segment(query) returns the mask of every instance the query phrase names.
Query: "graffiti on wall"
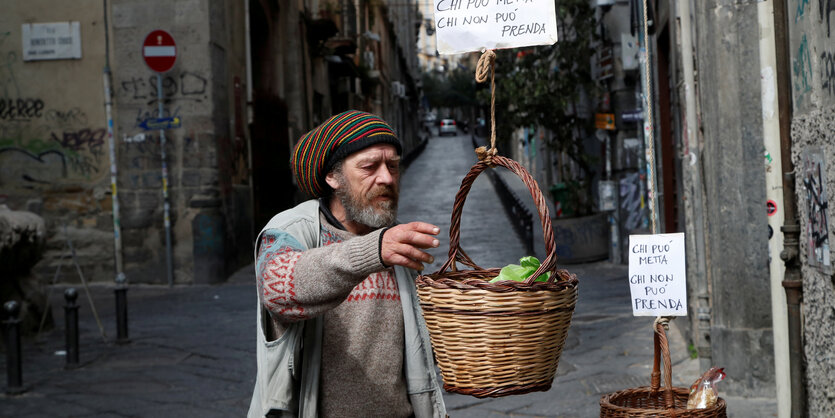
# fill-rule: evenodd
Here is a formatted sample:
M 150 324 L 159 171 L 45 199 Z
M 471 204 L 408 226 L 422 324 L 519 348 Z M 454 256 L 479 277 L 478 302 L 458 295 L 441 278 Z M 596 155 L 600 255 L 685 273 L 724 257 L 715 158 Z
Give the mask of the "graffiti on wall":
M 634 230 L 640 227 L 646 227 L 646 222 L 648 210 L 642 191 L 643 176 L 636 172 L 619 179 L 621 217 L 625 230 Z
M 793 60 L 794 89 L 796 93 L 797 103 L 802 102 L 803 95 L 812 90 L 811 84 L 813 75 L 812 71 L 811 54 L 806 34 L 804 34 L 796 54 L 796 59 Z
M 830 37 L 831 33 L 830 22 L 830 13 L 835 11 L 835 0 L 819 0 L 819 7 L 821 15 L 821 20 L 826 20 L 827 30 L 827 37 Z
M 17 49 L 11 45 L 7 45 L 7 41 L 12 33 L 8 32 L 0 33 L 0 97 L 6 98 L 9 97 L 21 97 L 16 78 L 15 79 L 13 68 L 14 64 L 18 62 Z
M 821 78 L 821 82 L 822 90 L 830 95 L 835 95 L 835 52 L 831 51 L 824 51 L 820 56 Z
M 166 75 L 162 77 L 162 89 L 163 103 L 167 104 L 177 100 L 188 100 L 200 102 L 205 99 L 209 79 L 195 72 L 183 71 L 176 76 Z M 132 101 L 146 101 L 146 105 L 156 105 L 158 99 L 157 76 L 152 75 L 148 77 L 131 77 L 121 82 L 122 93 Z
M 806 195 L 806 224 L 807 260 L 810 265 L 822 268 L 827 268 L 831 265 L 830 258 L 829 226 L 827 214 L 828 206 L 828 198 L 825 186 L 826 168 L 822 150 L 817 148 L 805 152 L 803 160 L 803 184 Z
M 19 46 L 8 43 L 10 32 L 0 33 L 0 184 L 9 187 L 31 188 L 64 180 L 90 179 L 102 172 L 106 163 L 103 151 L 106 129 L 90 125 L 85 113 L 77 106 L 65 109 L 60 106 L 50 105 L 49 100 L 26 92 L 19 83 L 20 65 L 16 50 Z
M 42 117 L 43 113 L 44 103 L 42 99 L 36 98 L 19 98 L 13 99 L 9 98 L 7 99 L 0 99 L 0 120 L 13 121 L 27 121 L 33 119 Z
M 0 126 L 0 167 L 0 184 L 13 184 L 21 181 L 25 184 L 34 183 L 48 184 L 62 179 L 75 178 L 89 179 L 102 171 L 104 139 L 106 132 L 103 128 L 94 129 L 86 128 L 77 130 L 53 131 L 48 127 L 34 128 L 15 126 Z
M 798 4 L 796 9 L 795 18 L 795 23 L 797 23 L 800 19 L 804 17 L 806 9 L 809 3 L 809 0 L 798 0 Z
M 49 109 L 45 114 L 45 120 L 60 126 L 83 125 L 87 125 L 87 116 L 79 107 L 75 107 L 68 110 Z

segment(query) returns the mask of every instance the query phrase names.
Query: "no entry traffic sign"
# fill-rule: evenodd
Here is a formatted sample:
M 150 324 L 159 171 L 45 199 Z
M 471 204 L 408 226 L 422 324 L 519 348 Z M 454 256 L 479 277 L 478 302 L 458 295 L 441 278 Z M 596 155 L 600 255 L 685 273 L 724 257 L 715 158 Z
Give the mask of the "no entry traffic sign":
M 149 68 L 156 72 L 161 73 L 169 71 L 173 66 L 176 60 L 176 44 L 173 38 L 168 32 L 161 30 L 155 30 L 148 34 L 143 43 L 142 56 Z

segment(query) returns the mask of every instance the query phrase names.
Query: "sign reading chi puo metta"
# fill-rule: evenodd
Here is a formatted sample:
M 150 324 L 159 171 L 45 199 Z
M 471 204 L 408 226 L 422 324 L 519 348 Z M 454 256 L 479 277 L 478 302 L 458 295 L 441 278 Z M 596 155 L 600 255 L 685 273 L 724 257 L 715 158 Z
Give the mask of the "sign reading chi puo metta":
M 639 235 L 629 235 L 629 278 L 633 316 L 687 316 L 687 308 L 684 232 L 671 234 Z
M 434 23 L 436 31 L 437 49 L 440 54 L 452 54 L 476 51 L 537 45 L 551 45 L 558 41 L 554 0 L 434 0 Z

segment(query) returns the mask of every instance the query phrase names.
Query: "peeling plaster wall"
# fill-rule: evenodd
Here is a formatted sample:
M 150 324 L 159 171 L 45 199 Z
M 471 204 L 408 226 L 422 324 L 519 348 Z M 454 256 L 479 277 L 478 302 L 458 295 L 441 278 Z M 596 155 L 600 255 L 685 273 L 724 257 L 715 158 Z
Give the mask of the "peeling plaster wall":
M 803 283 L 803 333 L 805 354 L 807 395 L 807 412 L 809 416 L 835 416 L 835 347 L 832 343 L 835 331 L 835 255 L 833 244 L 835 237 L 835 200 L 831 197 L 835 189 L 835 0 L 808 1 L 789 1 L 789 12 L 791 76 L 793 98 L 792 139 L 792 160 L 795 166 L 796 194 L 799 221 L 801 228 L 800 247 Z M 823 228 L 819 226 L 824 214 L 828 223 L 826 227 L 830 266 L 822 266 L 810 250 L 810 230 L 817 230 L 819 237 Z M 819 176 L 810 174 L 803 165 L 810 152 L 817 152 L 822 159 L 822 171 Z M 807 190 L 805 181 L 818 182 L 824 186 L 827 207 L 823 210 L 814 203 L 815 196 L 820 196 L 819 184 L 814 190 Z M 818 223 L 810 225 L 810 214 Z
M 835 346 L 832 339 L 835 334 L 835 276 L 831 265 L 828 269 L 810 266 L 809 241 L 810 235 L 807 229 L 810 219 L 810 203 L 804 183 L 805 176 L 802 171 L 804 155 L 810 149 L 817 148 L 823 151 L 825 173 L 822 174 L 828 199 L 828 207 L 826 211 L 829 232 L 828 239 L 830 250 L 830 263 L 835 263 L 835 253 L 832 246 L 835 229 L 833 223 L 835 216 L 832 194 L 835 189 L 835 106 L 828 106 L 795 115 L 792 122 L 793 160 L 797 171 L 796 182 L 798 212 L 801 229 L 800 246 L 802 265 L 803 289 L 803 332 L 806 366 L 806 378 L 809 416 L 835 416 Z

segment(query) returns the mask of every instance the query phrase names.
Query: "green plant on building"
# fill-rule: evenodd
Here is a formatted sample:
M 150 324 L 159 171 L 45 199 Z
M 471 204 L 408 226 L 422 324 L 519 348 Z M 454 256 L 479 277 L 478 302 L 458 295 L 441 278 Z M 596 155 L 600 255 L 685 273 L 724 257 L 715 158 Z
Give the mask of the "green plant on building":
M 555 45 L 497 51 L 496 68 L 496 117 L 497 141 L 507 147 L 514 129 L 536 125 L 550 133 L 545 138 L 548 148 L 556 155 L 562 155 L 571 160 L 573 167 L 559 164 L 561 182 L 551 188 L 552 198 L 560 200 L 563 216 L 591 214 L 593 206 L 591 179 L 595 171 L 597 159 L 585 152 L 583 141 L 593 133 L 594 119 L 584 115 L 582 110 L 583 96 L 592 99 L 597 91 L 590 64 L 596 51 L 594 47 L 598 38 L 595 13 L 588 0 L 557 0 L 556 5 L 559 40 Z M 489 109 L 490 97 L 489 86 L 482 85 L 477 95 L 484 109 Z

